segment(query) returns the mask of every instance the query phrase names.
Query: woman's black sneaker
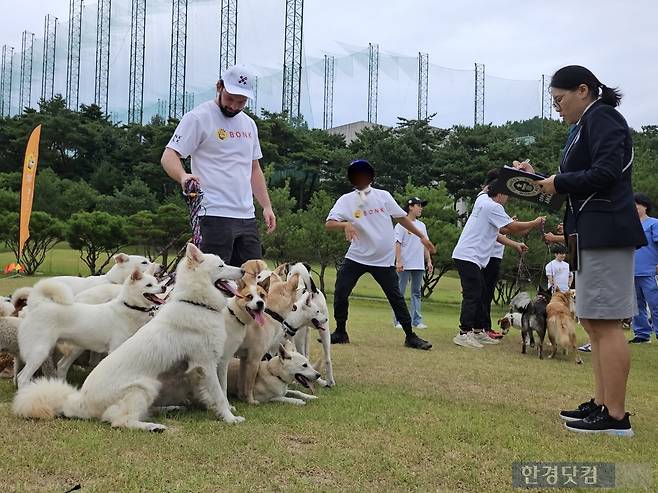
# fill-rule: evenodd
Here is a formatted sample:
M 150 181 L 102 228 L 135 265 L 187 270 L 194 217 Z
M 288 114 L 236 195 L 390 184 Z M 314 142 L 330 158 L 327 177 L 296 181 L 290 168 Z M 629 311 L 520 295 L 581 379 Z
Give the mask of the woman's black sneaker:
M 350 342 L 349 337 L 346 331 L 334 331 L 331 335 L 331 344 L 349 344 Z
M 414 333 L 412 332 L 410 335 L 406 336 L 404 346 L 416 349 L 428 350 L 432 348 L 432 344 L 429 342 L 419 337 Z
M 580 404 L 576 410 L 566 411 L 561 411 L 560 416 L 563 420 L 568 421 L 576 421 L 581 420 L 590 416 L 593 412 L 598 411 L 601 406 L 595 404 L 593 397 L 590 401 Z
M 625 413 L 624 417 L 620 420 L 610 417 L 607 407 L 603 406 L 598 411 L 581 420 L 576 421 L 572 421 L 565 423 L 565 427 L 571 431 L 583 433 L 604 433 L 617 436 L 632 437 L 634 433 L 631 426 L 629 418 L 629 413 Z

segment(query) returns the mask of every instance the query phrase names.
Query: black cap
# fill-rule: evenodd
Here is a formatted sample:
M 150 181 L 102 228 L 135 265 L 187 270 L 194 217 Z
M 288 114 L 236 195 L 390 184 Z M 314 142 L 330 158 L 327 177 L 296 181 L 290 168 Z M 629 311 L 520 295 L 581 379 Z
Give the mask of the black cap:
M 371 178 L 374 179 L 375 173 L 373 166 L 365 159 L 358 159 L 351 162 L 347 170 L 348 179 L 352 182 L 352 176 L 356 173 L 366 173 L 370 174 Z
M 420 205 L 424 207 L 428 204 L 428 200 L 422 200 L 421 198 L 417 197 L 410 197 L 405 203 L 404 209 L 407 213 L 408 211 L 410 206 L 415 205 Z
M 646 209 L 647 214 L 650 214 L 652 209 L 652 203 L 650 199 L 646 194 L 639 192 L 638 192 L 634 194 L 634 202 L 637 204 L 643 205 Z

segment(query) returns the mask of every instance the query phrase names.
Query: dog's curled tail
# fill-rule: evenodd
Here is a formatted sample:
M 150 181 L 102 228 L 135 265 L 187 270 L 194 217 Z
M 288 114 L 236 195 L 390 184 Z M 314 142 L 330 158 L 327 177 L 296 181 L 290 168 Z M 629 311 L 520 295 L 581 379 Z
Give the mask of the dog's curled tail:
M 72 290 L 66 285 L 55 280 L 48 279 L 37 283 L 31 292 L 29 298 L 30 309 L 31 308 L 45 301 L 53 302 L 58 304 L 69 305 L 74 304 L 74 295 Z
M 308 267 L 302 262 L 298 262 L 291 267 L 288 274 L 288 280 L 293 274 L 298 274 L 306 287 L 310 291 L 314 293 L 318 291 L 316 286 L 313 280 L 310 272 Z
M 22 287 L 15 290 L 12 294 L 11 298 L 11 302 L 15 307 L 20 303 L 25 304 L 33 288 L 31 287 Z
M 44 378 L 40 378 L 20 388 L 16 394 L 12 406 L 13 413 L 17 416 L 27 418 L 52 419 L 61 415 L 69 417 L 86 417 L 80 411 L 80 392 L 74 387 L 61 380 Z

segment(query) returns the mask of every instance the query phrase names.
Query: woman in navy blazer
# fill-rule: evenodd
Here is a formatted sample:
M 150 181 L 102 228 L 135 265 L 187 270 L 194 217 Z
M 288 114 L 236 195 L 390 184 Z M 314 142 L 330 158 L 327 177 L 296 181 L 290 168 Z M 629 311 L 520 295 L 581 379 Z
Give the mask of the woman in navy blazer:
M 615 108 L 621 101 L 620 91 L 603 85 L 592 72 L 581 66 L 568 66 L 556 71 L 550 83 L 555 107 L 566 122 L 572 125 L 562 156 L 558 173 L 538 182 L 546 193 L 559 193 L 568 195 L 564 223 L 565 236 L 571 250 L 578 250 L 578 269 L 576 273 L 576 313 L 589 336 L 592 346 L 592 365 L 595 377 L 595 396 L 574 410 L 559 412 L 567 428 L 572 431 L 632 436 L 633 432 L 625 405 L 626 386 L 630 365 L 628 346 L 622 328 L 622 320 L 632 317 L 636 310 L 634 283 L 634 250 L 646 242 L 633 199 L 632 178 L 633 147 L 629 128 L 624 118 Z M 530 172 L 532 166 L 520 165 Z

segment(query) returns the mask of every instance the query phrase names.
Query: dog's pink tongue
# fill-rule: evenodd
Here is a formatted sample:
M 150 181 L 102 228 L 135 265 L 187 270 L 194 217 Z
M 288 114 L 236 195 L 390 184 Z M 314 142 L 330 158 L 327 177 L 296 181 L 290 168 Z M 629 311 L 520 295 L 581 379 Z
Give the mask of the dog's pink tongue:
M 241 297 L 236 289 L 232 283 L 228 281 L 222 280 L 220 280 L 219 283 L 222 287 L 232 294 L 233 296 L 241 298 Z
M 265 323 L 265 319 L 263 315 L 263 312 L 259 310 L 260 311 L 257 311 L 253 312 L 253 317 L 256 322 L 259 326 L 263 326 Z

